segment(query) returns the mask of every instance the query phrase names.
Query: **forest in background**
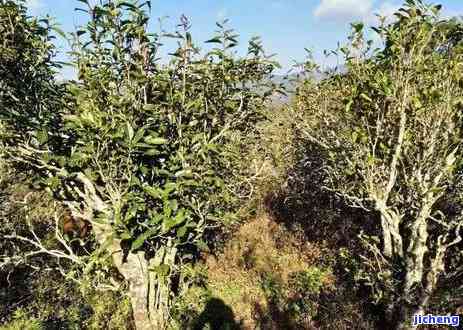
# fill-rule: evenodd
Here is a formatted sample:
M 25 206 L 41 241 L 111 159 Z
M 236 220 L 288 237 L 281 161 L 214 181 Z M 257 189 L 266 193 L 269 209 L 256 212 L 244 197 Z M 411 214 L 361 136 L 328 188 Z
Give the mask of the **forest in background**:
M 0 0 L 0 310 L 0 329 L 410 329 L 413 315 L 463 315 L 463 134 L 463 21 L 441 17 L 441 7 L 416 0 L 406 0 L 391 22 L 384 20 L 373 29 L 377 39 L 368 41 L 365 25 L 354 21 L 349 37 L 333 53 L 343 59 L 343 69 L 323 72 L 310 57 L 298 68 L 302 70 L 291 88 L 274 74 L 279 66 L 265 51 L 259 37 L 249 40 L 247 54 L 235 54 L 239 36 L 225 21 L 216 23 L 217 32 L 206 42 L 214 46 L 206 53 L 191 36 L 189 19 L 182 15 L 176 31 L 148 32 L 151 1 L 101 0 L 95 5 L 86 0 L 75 2 L 88 17 L 87 24 L 66 35 L 47 18 L 29 16 L 23 0 Z M 56 78 L 64 64 L 55 60 L 57 35 L 67 38 L 72 45 L 71 62 L 78 74 L 77 80 L 63 81 Z M 161 63 L 157 55 L 165 37 L 177 41 L 178 49 Z M 284 95 L 285 102 L 275 104 L 276 95 Z

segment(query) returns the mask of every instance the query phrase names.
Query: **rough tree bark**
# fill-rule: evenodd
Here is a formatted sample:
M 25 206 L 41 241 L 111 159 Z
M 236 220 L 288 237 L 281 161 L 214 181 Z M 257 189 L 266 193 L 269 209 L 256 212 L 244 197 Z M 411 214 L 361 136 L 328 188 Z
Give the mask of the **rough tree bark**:
M 130 298 L 133 311 L 133 316 L 137 330 L 165 329 L 167 325 L 170 305 L 170 281 L 168 276 L 163 276 L 149 269 L 162 265 L 173 265 L 177 250 L 170 242 L 158 250 L 153 258 L 148 261 L 144 252 L 126 253 L 121 249 L 121 240 L 114 237 L 114 231 L 110 224 L 113 217 L 112 208 L 100 198 L 94 185 L 84 174 L 78 173 L 76 179 L 85 187 L 83 192 L 78 187 L 73 188 L 84 201 L 84 212 L 77 202 L 65 202 L 75 216 L 83 218 L 92 223 L 97 243 L 108 248 L 112 257 L 113 263 L 120 273 L 129 284 L 128 294 Z M 106 221 L 102 223 L 94 221 L 94 212 L 104 213 Z

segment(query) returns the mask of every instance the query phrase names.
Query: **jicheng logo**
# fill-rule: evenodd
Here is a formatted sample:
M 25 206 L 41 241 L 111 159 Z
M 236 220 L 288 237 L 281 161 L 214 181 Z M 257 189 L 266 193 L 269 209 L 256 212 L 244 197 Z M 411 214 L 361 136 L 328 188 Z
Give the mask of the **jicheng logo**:
M 447 325 L 455 327 L 458 327 L 460 323 L 460 316 L 455 315 L 451 316 L 445 315 L 447 316 L 427 314 L 429 315 L 414 315 L 413 318 L 413 326 L 415 327 L 421 325 Z

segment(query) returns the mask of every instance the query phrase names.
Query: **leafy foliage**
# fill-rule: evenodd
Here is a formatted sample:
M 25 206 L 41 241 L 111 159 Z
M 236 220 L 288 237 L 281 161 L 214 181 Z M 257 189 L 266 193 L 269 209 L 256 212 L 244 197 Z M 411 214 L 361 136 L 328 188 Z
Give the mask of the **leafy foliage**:
M 462 47 L 460 33 L 462 27 L 459 21 L 440 20 L 438 14 L 440 6 L 426 6 L 419 1 L 407 1 L 406 5 L 396 13 L 397 21 L 374 29 L 384 41 L 384 49 L 372 49 L 373 42 L 364 40 L 363 24 L 352 24 L 353 31 L 349 46 L 339 48 L 346 60 L 347 73 L 334 75 L 317 85 L 308 83 L 301 88 L 298 105 L 303 112 L 305 133 L 312 150 L 319 148 L 325 175 L 325 189 L 334 191 L 353 206 L 376 212 L 381 228 L 381 237 L 361 234 L 360 238 L 368 252 L 364 259 L 367 268 L 363 274 L 372 288 L 377 301 L 385 304 L 390 317 L 396 319 L 395 307 L 405 314 L 423 310 L 445 266 L 445 255 L 453 255 L 451 251 L 461 240 L 462 217 L 461 210 L 461 100 L 462 94 L 461 83 Z M 400 314 L 404 322 L 410 315 Z
M 406 327 L 406 317 L 448 302 L 455 304 L 448 283 L 462 279 L 461 239 L 463 226 L 461 177 L 462 169 L 462 25 L 460 20 L 439 18 L 440 6 L 426 5 L 421 0 L 406 0 L 392 23 L 373 28 L 383 43 L 379 49 L 372 40 L 365 40 L 363 23 L 353 23 L 348 44 L 338 49 L 346 64 L 345 72 L 326 75 L 320 82 L 307 78 L 299 87 L 292 108 L 279 112 L 267 103 L 277 88 L 271 77 L 278 64 L 265 54 L 259 38 L 250 39 L 246 56 L 238 57 L 235 51 L 240 36 L 224 22 L 217 23 L 217 32 L 205 43 L 213 49 L 204 53 L 191 35 L 191 22 L 183 15 L 175 31 L 148 32 L 150 1 L 80 0 L 78 11 L 88 15 L 88 22 L 72 34 L 72 63 L 78 71 L 78 80 L 59 83 L 55 77 L 60 64 L 54 61 L 53 33 L 63 34 L 47 19 L 27 17 L 24 1 L 0 0 L 0 145 L 3 158 L 18 171 L 33 175 L 35 188 L 45 188 L 75 216 L 93 227 L 94 236 L 84 241 L 63 236 L 55 213 L 55 229 L 45 211 L 36 218 L 44 223 L 32 223 L 26 196 L 21 211 L 15 210 L 2 187 L 0 199 L 6 224 L 0 232 L 5 238 L 0 266 L 14 274 L 20 266 L 44 270 L 45 264 L 79 282 L 80 294 L 74 286 L 56 286 L 74 296 L 82 296 L 93 305 L 93 314 L 78 315 L 84 307 L 76 303 L 65 318 L 68 326 L 121 327 L 127 322 L 131 300 L 135 325 L 142 328 L 146 317 L 160 317 L 154 327 L 163 329 L 170 314 L 178 324 L 193 324 L 221 307 L 234 327 L 233 312 L 211 292 L 219 293 L 226 301 L 247 302 L 241 312 L 251 319 L 248 294 L 255 294 L 255 308 L 263 327 L 275 324 L 312 326 L 322 319 L 322 309 L 339 304 L 351 286 L 368 285 L 371 300 L 383 308 L 390 320 L 399 315 L 398 327 Z M 190 264 L 217 242 L 214 234 L 237 222 L 240 209 L 247 212 L 262 200 L 272 212 L 281 205 L 289 222 L 303 212 L 318 234 L 342 227 L 333 237 L 351 235 L 357 224 L 345 230 L 347 221 L 365 220 L 358 241 L 363 247 L 361 256 L 348 249 L 356 244 L 339 247 L 341 266 L 352 271 L 349 285 L 332 294 L 333 260 L 322 266 L 311 264 L 286 241 L 286 251 L 262 223 L 238 239 L 238 247 L 223 245 L 234 274 L 244 279 L 239 283 L 207 259 L 211 287 L 205 289 L 206 275 Z M 42 327 L 43 319 L 53 318 L 59 311 L 18 308 L 11 327 Z M 113 290 L 127 289 L 127 296 L 118 306 L 99 302 L 94 292 L 111 277 Z M 370 318 L 358 314 L 359 306 L 349 297 L 350 304 L 341 313 L 370 325 Z M 158 58 L 165 38 L 176 40 L 178 48 L 166 58 Z M 272 209 L 279 196 L 270 192 L 278 188 L 296 191 Z M 327 312 L 338 325 L 345 318 L 331 309 Z M 303 66 L 309 75 L 319 68 L 309 61 Z M 51 200 L 34 201 L 34 213 Z M 43 302 L 43 287 L 37 286 L 37 303 Z M 11 173 L 0 170 L 0 184 Z M 318 198 L 312 210 L 303 210 L 309 203 Z M 346 204 L 363 211 L 352 213 Z M 47 262 L 46 256 L 57 257 L 56 262 Z M 118 299 L 119 295 L 108 293 L 108 299 Z M 331 223 L 346 217 L 341 226 Z
M 49 133 L 53 135 L 52 128 L 59 124 L 59 115 L 61 104 L 62 88 L 54 81 L 54 75 L 59 67 L 52 59 L 56 52 L 54 45 L 52 31 L 56 30 L 49 18 L 40 19 L 28 17 L 22 1 L 18 2 L 9 0 L 1 0 L 0 5 L 0 104 L 0 118 L 4 127 L 2 131 L 3 142 L 14 143 L 25 140 L 30 140 L 35 145 L 39 145 L 45 141 Z
M 262 112 L 272 87 L 268 78 L 276 64 L 266 57 L 258 39 L 251 39 L 247 57 L 237 58 L 231 49 L 236 46 L 239 37 L 223 23 L 218 23 L 217 35 L 207 42 L 219 44 L 203 56 L 191 38 L 189 20 L 183 16 L 175 33 L 152 34 L 147 31 L 149 2 L 127 1 L 104 1 L 94 6 L 82 0 L 84 7 L 79 9 L 89 15 L 89 22 L 74 34 L 73 54 L 79 77 L 78 82 L 68 82 L 46 97 L 61 93 L 63 100 L 56 111 L 50 108 L 33 123 L 15 117 L 14 123 L 22 123 L 26 129 L 36 132 L 33 141 L 18 135 L 17 143 L 6 146 L 10 157 L 19 163 L 33 165 L 40 177 L 40 184 L 53 192 L 55 197 L 71 205 L 73 213 L 83 211 L 82 218 L 105 226 L 95 234 L 102 248 L 116 239 L 126 254 L 144 251 L 148 259 L 166 248 L 173 252 L 173 260 L 160 262 L 149 269 L 162 281 L 176 274 L 181 264 L 192 259 L 199 249 L 208 248 L 203 238 L 209 228 L 219 228 L 235 219 L 241 197 L 247 189 L 243 175 L 246 167 L 242 160 L 250 140 L 255 137 L 255 124 L 263 118 Z M 54 88 L 51 56 L 53 47 L 49 42 L 50 27 L 45 27 L 31 36 L 43 42 L 43 76 L 38 83 L 48 79 L 52 82 L 44 87 Z M 161 37 L 176 38 L 179 46 L 165 66 L 156 61 Z M 5 109 L 7 116 L 15 116 L 15 107 L 9 104 Z M 41 111 L 40 107 L 26 104 L 25 111 Z M 4 5 L 21 11 L 25 21 L 24 7 Z M 92 196 L 88 195 L 90 187 L 93 192 Z M 26 44 L 35 51 L 33 44 Z
M 149 34 L 146 30 L 148 18 L 143 10 L 149 3 L 110 2 L 88 9 L 92 14 L 88 25 L 77 32 L 74 52 L 81 82 L 69 87 L 76 101 L 76 109 L 66 117 L 66 127 L 73 132 L 74 145 L 65 166 L 72 172 L 81 171 L 94 181 L 102 184 L 102 195 L 117 194 L 118 200 L 113 205 L 115 214 L 114 227 L 118 236 L 131 242 L 131 250 L 137 250 L 143 246 L 154 251 L 169 239 L 184 247 L 199 244 L 206 227 L 218 221 L 232 220 L 237 201 L 235 189 L 241 153 L 246 149 L 246 137 L 252 134 L 256 122 L 260 117 L 265 98 L 254 91 L 273 68 L 273 64 L 263 58 L 258 44 L 252 44 L 248 58 L 235 59 L 229 51 L 236 43 L 236 36 L 219 23 L 220 32 L 213 40 L 221 41 L 221 46 L 201 57 L 190 36 L 188 20 L 183 16 L 179 31 L 167 36 L 179 39 L 179 48 L 172 56 L 171 62 L 164 67 L 155 62 L 161 36 Z

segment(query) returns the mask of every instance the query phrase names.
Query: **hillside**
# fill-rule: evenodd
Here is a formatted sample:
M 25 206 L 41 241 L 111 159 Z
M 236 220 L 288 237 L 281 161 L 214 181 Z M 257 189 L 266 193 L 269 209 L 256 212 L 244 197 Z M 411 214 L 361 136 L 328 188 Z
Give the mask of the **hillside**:
M 191 22 L 184 14 L 170 32 L 163 26 L 152 32 L 152 2 L 135 0 L 76 1 L 77 12 L 84 16 L 82 25 L 69 34 L 60 30 L 51 19 L 33 15 L 34 3 L 21 0 L 0 0 L 0 261 L 0 329 L 134 329 L 138 330 L 217 329 L 271 330 L 326 329 L 433 329 L 442 325 L 460 327 L 463 308 L 463 21 L 445 16 L 442 6 L 407 0 L 390 21 L 382 20 L 370 33 L 361 22 L 351 23 L 351 33 L 335 52 L 343 66 L 322 73 L 315 59 L 307 60 L 298 72 L 280 76 L 280 65 L 268 56 L 261 38 L 253 37 L 242 47 L 235 32 L 225 19 L 218 23 L 205 52 L 194 42 Z M 78 73 L 75 80 L 60 80 L 63 68 L 57 56 L 62 39 L 70 44 L 69 60 Z M 164 52 L 165 37 L 178 47 L 174 52 Z M 323 6 L 314 12 L 323 16 Z

